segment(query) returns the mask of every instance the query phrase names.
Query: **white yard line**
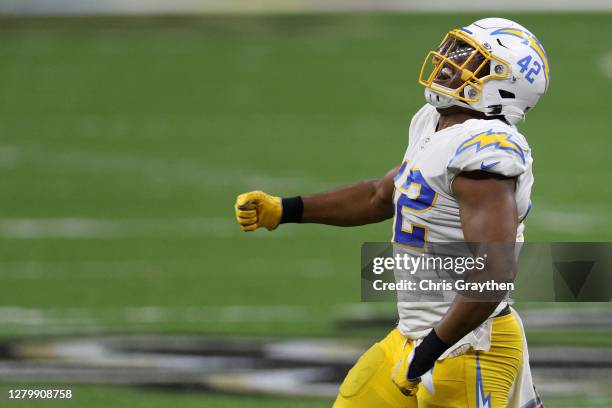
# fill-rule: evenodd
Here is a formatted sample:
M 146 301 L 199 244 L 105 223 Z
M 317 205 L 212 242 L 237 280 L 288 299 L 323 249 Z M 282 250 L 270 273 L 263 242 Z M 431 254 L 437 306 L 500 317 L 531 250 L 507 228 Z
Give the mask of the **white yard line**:
M 201 277 L 205 274 L 211 273 L 210 268 L 216 268 L 228 261 L 220 254 L 214 261 L 209 258 L 195 259 L 145 259 L 87 260 L 28 260 L 0 261 L 0 282 L 5 282 L 11 280 L 24 281 L 39 280 L 55 281 L 64 280 L 77 281 L 117 279 L 166 279 L 171 277 L 180 279 Z M 327 279 L 332 275 L 338 272 L 335 264 L 325 259 L 307 259 L 302 258 L 290 261 L 284 258 L 273 261 L 242 259 L 233 259 L 231 265 L 233 279 L 252 279 L 252 270 L 258 270 L 257 276 L 261 279 L 276 279 L 285 273 L 289 263 L 292 275 L 311 280 L 318 280 Z
M 22 146 L 0 145 L 0 168 L 5 167 L 11 168 L 24 167 L 30 170 L 37 169 L 53 172 L 61 170 L 77 174 L 89 174 L 105 176 L 134 176 L 143 178 L 155 186 L 184 186 L 206 188 L 226 188 L 233 185 L 237 190 L 252 189 L 285 190 L 293 186 L 316 190 L 329 187 L 329 182 L 306 175 L 290 175 L 264 174 L 261 170 L 238 166 L 233 163 L 226 165 L 212 165 L 205 162 L 205 157 L 200 160 L 190 159 L 169 159 L 157 157 L 147 157 L 124 152 L 68 151 L 55 151 L 48 149 L 43 145 L 32 144 Z
M 603 73 L 607 78 L 612 79 L 612 51 L 610 52 L 604 53 L 601 59 L 601 63 L 600 65 Z
M 11 169 L 17 167 L 18 162 L 20 157 L 19 151 L 17 147 L 8 145 L 0 145 L 0 169 Z
M 80 218 L 69 218 L 21 219 L 0 219 L 0 237 L 16 239 L 63 238 L 109 238 L 169 235 L 183 234 L 191 236 L 203 236 L 210 235 L 217 236 L 225 234 L 222 225 L 226 223 L 229 231 L 230 219 L 218 218 L 202 218 L 170 220 L 142 219 L 138 220 L 130 219 L 123 220 Z
M 0 238 L 11 239 L 75 238 L 136 238 L 143 237 L 152 238 L 175 237 L 203 237 L 224 238 L 235 237 L 242 233 L 233 218 L 215 217 L 204 217 L 169 219 L 106 219 L 67 217 L 65 218 L 46 218 L 0 219 Z M 292 234 L 288 229 L 281 233 L 267 234 L 259 232 L 250 234 L 255 238 L 264 238 L 268 237 L 281 238 Z
M 314 312 L 318 306 L 280 304 L 282 305 L 238 305 L 216 306 L 169 306 L 151 305 L 127 307 L 79 308 L 30 308 L 13 305 L 0 307 L 0 326 L 22 328 L 44 328 L 56 326 L 74 330 L 82 328 L 122 325 L 197 324 L 236 324 L 257 322 L 262 323 L 280 322 L 289 323 L 305 323 L 318 319 L 318 314 Z M 575 330 L 601 330 L 612 318 L 612 309 L 593 308 L 576 310 L 548 308 L 544 309 L 520 311 L 527 330 L 542 329 L 562 330 L 568 326 Z M 337 317 L 393 319 L 394 314 L 387 310 L 358 303 L 338 305 L 330 311 Z
M 525 222 L 526 226 L 526 236 L 529 236 L 530 226 L 547 231 L 580 234 L 603 230 L 609 225 L 604 221 L 610 217 L 606 212 L 593 208 L 591 209 L 585 209 L 580 212 L 569 210 L 553 210 L 539 209 L 529 216 Z
M 192 323 L 196 324 L 217 323 L 229 324 L 259 322 L 305 322 L 315 320 L 311 306 L 293 305 L 244 305 L 173 307 L 151 305 L 147 306 L 114 308 L 53 308 L 49 309 L 31 308 L 16 306 L 0 306 L 0 325 L 8 325 L 16 327 L 46 327 L 58 325 L 64 327 L 79 328 L 83 326 L 91 327 L 104 325 L 111 326 L 116 323 L 135 324 Z

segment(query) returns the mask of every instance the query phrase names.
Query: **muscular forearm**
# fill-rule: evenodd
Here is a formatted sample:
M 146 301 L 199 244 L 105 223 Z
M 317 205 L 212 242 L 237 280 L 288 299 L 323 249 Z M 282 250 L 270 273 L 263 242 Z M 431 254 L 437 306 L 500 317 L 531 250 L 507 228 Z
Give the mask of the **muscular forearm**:
M 478 244 L 475 256 L 486 257 L 486 267 L 481 271 L 474 270 L 466 279 L 470 282 L 512 282 L 516 274 L 515 244 L 518 218 L 514 194 L 515 180 L 479 172 L 463 173 L 454 180 L 453 188 L 460 204 L 460 212 L 465 241 Z M 450 346 L 454 344 L 485 321 L 494 311 L 497 306 L 506 296 L 505 292 L 489 291 L 481 294 L 469 294 L 470 298 L 458 294 L 454 302 L 445 315 L 435 328 L 437 335 Z
M 433 366 L 436 360 L 447 350 L 489 318 L 506 295 L 505 291 L 488 291 L 474 293 L 470 292 L 458 293 L 453 303 L 440 321 L 417 348 L 408 373 L 408 378 L 415 378 L 422 375 Z M 483 271 L 472 274 L 466 277 L 466 282 L 479 283 L 486 281 L 492 278 L 498 282 L 507 282 L 512 281 L 516 270 L 516 263 L 513 256 L 513 243 L 496 243 L 491 245 L 484 244 L 477 255 L 487 254 L 488 261 Z
M 501 301 L 507 297 L 507 291 L 486 290 L 482 292 L 463 294 L 459 293 L 445 315 L 435 328 L 437 335 L 447 344 L 451 346 L 482 324 L 485 320 L 489 318 Z M 486 253 L 488 258 L 485 269 L 467 278 L 465 282 L 476 283 L 482 283 L 488 281 L 494 281 L 498 283 L 513 282 L 516 272 L 516 263 L 514 258 L 513 243 L 496 243 L 494 244 L 482 244 L 483 247 L 489 247 Z
M 381 191 L 380 180 L 368 180 L 341 187 L 331 191 L 303 197 L 303 210 L 302 223 L 316 223 L 340 226 L 356 226 L 379 222 L 392 217 L 393 213 L 391 197 L 387 197 Z
M 276 229 L 279 224 L 290 223 L 317 223 L 340 226 L 355 226 L 378 222 L 393 217 L 393 202 L 394 178 L 400 166 L 390 170 L 382 179 L 364 181 L 341 187 L 331 191 L 307 196 L 300 196 L 288 198 L 281 198 L 258 190 L 240 194 L 237 198 L 234 206 L 237 220 L 243 231 L 253 231 L 262 227 L 272 230 Z
M 420 345 L 415 349 L 413 358 L 409 367 L 407 374 L 408 379 L 414 379 L 419 377 L 426 373 L 434 364 L 437 359 L 450 347 L 456 343 L 467 334 L 484 322 L 493 312 L 499 302 L 475 302 L 465 303 L 456 301 L 447 312 L 445 316 L 431 332 L 425 337 Z

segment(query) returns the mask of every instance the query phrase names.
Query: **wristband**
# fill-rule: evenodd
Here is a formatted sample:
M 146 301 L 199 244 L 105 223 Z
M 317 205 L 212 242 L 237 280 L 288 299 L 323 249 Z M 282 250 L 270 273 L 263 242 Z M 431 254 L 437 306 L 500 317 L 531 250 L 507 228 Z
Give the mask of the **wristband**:
M 303 201 L 300 195 L 295 197 L 287 198 L 281 198 L 282 213 L 280 221 L 280 224 L 287 223 L 299 223 L 302 221 L 303 209 Z
M 408 368 L 407 379 L 412 380 L 419 378 L 433 367 L 437 359 L 450 347 L 439 338 L 433 328 L 423 340 L 419 346 L 415 349 L 413 358 Z

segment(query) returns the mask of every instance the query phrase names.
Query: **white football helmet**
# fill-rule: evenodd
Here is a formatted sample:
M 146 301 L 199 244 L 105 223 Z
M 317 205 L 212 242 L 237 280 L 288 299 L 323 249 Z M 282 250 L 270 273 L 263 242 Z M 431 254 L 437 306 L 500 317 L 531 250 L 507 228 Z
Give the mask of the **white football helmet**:
M 460 106 L 481 112 L 489 116 L 504 116 L 507 121 L 514 124 L 525 117 L 526 113 L 536 105 L 539 99 L 547 91 L 549 80 L 549 65 L 546 53 L 542 45 L 534 35 L 522 26 L 510 20 L 499 18 L 485 18 L 460 29 L 454 29 L 447 34 L 436 51 L 431 51 L 427 56 L 422 67 L 419 82 L 426 87 L 425 96 L 428 103 L 439 108 L 454 106 Z

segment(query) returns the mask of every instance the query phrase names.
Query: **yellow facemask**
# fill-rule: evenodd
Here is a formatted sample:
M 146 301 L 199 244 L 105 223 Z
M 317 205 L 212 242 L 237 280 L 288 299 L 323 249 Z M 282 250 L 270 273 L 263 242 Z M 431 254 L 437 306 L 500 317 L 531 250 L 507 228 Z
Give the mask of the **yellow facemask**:
M 507 62 L 491 54 L 487 49 L 461 30 L 455 29 L 447 34 L 436 51 L 430 51 L 424 60 L 419 79 L 420 84 L 437 92 L 457 99 L 467 103 L 479 102 L 484 83 L 492 79 L 503 79 L 509 77 L 510 67 Z M 490 63 L 495 60 L 495 64 Z M 494 65 L 494 69 L 489 68 Z

